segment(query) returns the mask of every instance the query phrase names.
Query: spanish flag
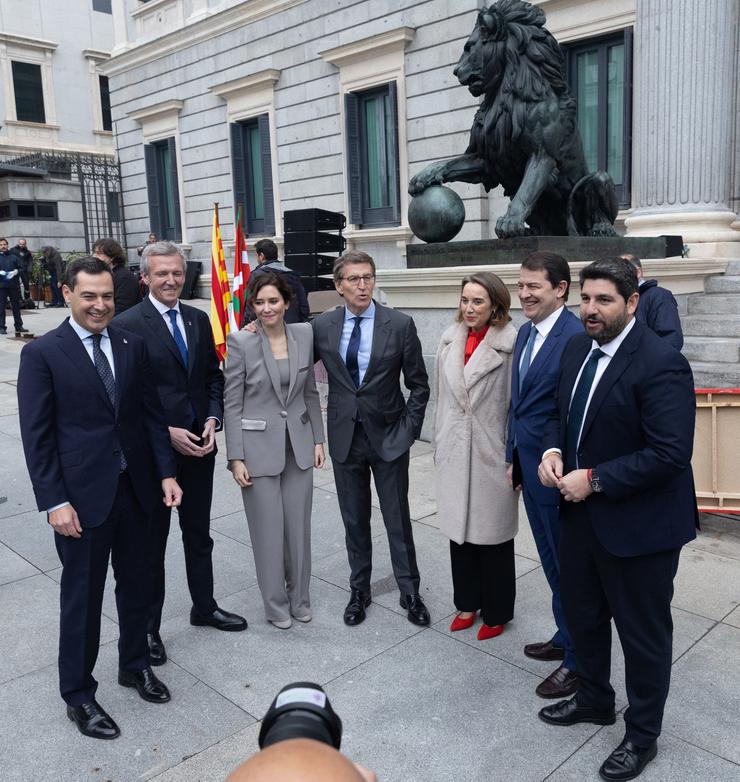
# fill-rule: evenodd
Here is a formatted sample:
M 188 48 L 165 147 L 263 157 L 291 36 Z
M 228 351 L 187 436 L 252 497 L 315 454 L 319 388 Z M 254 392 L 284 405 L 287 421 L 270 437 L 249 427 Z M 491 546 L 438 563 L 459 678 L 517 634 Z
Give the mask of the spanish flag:
M 217 353 L 220 361 L 225 359 L 227 350 L 226 345 L 226 337 L 229 332 L 228 314 L 231 297 L 219 225 L 218 206 L 216 202 L 214 209 L 212 237 L 211 303 L 210 317 L 212 332 Z

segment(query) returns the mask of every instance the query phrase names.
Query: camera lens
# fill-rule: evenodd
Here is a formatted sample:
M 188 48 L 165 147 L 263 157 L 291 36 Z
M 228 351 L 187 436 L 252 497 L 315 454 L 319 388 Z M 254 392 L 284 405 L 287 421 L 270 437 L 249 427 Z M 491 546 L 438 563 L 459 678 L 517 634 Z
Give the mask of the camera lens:
M 259 745 L 261 749 L 284 740 L 298 738 L 314 739 L 339 749 L 341 742 L 342 724 L 340 719 L 333 710 L 327 696 L 320 685 L 308 682 L 298 682 L 286 686 L 277 695 L 263 719 L 259 737 Z

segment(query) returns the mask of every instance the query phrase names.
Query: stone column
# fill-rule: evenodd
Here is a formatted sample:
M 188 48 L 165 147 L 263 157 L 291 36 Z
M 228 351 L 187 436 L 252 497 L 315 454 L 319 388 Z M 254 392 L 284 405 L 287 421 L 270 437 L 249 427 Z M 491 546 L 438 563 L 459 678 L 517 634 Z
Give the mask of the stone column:
M 732 227 L 737 218 L 732 198 L 734 161 L 738 139 L 735 118 L 738 71 L 738 35 L 739 13 L 737 0 L 637 0 L 634 44 L 633 155 L 632 215 L 625 220 L 628 235 L 682 234 L 686 243 L 704 243 L 691 249 L 694 255 L 719 252 L 740 255 L 740 231 Z
M 114 46 L 111 52 L 112 57 L 120 54 L 129 48 L 128 31 L 128 10 L 126 0 L 112 0 L 112 17 L 114 36 Z

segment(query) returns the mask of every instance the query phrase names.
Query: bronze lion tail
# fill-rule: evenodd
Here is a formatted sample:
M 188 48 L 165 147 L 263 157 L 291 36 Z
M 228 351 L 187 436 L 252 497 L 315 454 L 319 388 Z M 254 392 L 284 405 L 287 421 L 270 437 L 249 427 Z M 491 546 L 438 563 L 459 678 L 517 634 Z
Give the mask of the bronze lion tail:
M 613 180 L 607 172 L 599 171 L 584 176 L 576 183 L 570 194 L 568 204 L 568 236 L 618 236 L 613 225 L 618 213 L 619 205 Z

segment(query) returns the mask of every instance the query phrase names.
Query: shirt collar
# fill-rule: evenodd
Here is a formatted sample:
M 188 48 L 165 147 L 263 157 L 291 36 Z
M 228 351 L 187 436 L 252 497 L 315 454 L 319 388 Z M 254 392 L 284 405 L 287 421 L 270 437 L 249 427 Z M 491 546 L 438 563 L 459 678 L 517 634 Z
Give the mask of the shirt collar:
M 537 324 L 532 324 L 533 326 L 543 338 L 546 338 L 560 316 L 565 306 L 561 305 L 560 307 Z
M 149 295 L 149 299 L 152 304 L 159 313 L 164 316 L 172 309 L 173 309 L 179 313 L 179 299 L 174 307 L 170 307 L 156 299 L 150 292 Z
M 376 306 L 372 298 L 368 307 L 359 317 L 365 319 L 374 319 Z M 345 314 L 344 318 L 345 322 L 359 316 L 357 316 L 348 309 L 345 304 Z
M 76 322 L 71 315 L 69 318 L 69 323 L 72 328 L 81 340 L 93 337 L 93 333 L 81 326 Z M 109 337 L 106 327 L 101 333 L 102 336 Z
M 599 346 L 596 340 L 592 341 L 592 349 L 600 348 L 603 353 L 612 358 L 633 327 L 636 321 L 633 315 L 632 320 L 628 323 L 619 335 L 609 342 Z

